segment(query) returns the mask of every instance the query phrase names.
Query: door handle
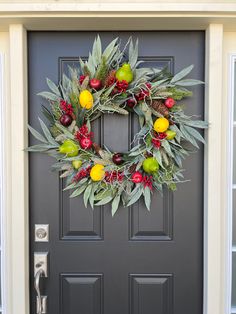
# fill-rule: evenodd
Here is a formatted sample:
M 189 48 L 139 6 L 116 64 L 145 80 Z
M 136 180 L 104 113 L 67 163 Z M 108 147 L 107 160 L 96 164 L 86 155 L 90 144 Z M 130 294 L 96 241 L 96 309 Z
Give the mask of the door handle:
M 36 291 L 37 296 L 36 299 L 36 313 L 39 314 L 46 314 L 47 312 L 47 296 L 43 296 L 41 295 L 40 286 L 40 280 L 43 276 L 45 279 L 48 275 L 47 270 L 47 257 L 48 253 L 35 253 L 34 256 L 34 275 L 35 273 L 34 280 L 34 287 Z
M 45 314 L 46 312 L 46 303 L 47 297 L 45 296 L 41 296 L 40 287 L 40 279 L 42 275 L 43 277 L 44 271 L 41 269 L 39 269 L 36 274 L 35 277 L 34 286 L 37 294 L 37 298 L 36 312 L 38 314 Z

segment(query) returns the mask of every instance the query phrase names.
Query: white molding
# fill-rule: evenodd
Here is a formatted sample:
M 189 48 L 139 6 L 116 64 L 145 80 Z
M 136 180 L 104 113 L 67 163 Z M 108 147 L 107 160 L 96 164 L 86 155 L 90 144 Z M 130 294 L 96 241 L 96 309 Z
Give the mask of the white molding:
M 219 24 L 210 24 L 207 29 L 206 34 L 206 60 L 205 109 L 205 117 L 209 122 L 210 126 L 206 133 L 207 144 L 205 148 L 204 177 L 204 314 L 222 314 L 222 296 L 224 293 L 221 282 L 222 271 L 221 262 L 222 254 L 221 245 L 222 226 L 221 219 L 221 170 L 222 154 L 220 148 L 219 142 L 222 132 L 222 79 L 222 75 L 223 43 L 223 25 Z
M 1 297 L 2 301 L 1 308 L 1 314 L 7 314 L 6 301 L 6 270 L 7 270 L 6 266 L 7 264 L 5 252 L 6 242 L 5 243 L 6 231 L 6 227 L 5 223 L 6 211 L 5 194 L 4 179 L 5 175 L 4 166 L 4 155 L 3 151 L 4 145 L 4 137 L 5 137 L 3 124 L 4 118 L 4 106 L 5 102 L 4 87 L 4 74 L 5 70 L 4 63 L 4 56 L 1 52 L 0 57 L 0 203 L 1 237 L 1 269 L 0 267 L 1 273 Z
M 15 12 L 35 12 L 39 13 L 44 12 L 50 13 L 55 12 L 107 12 L 146 12 L 153 13 L 154 11 L 162 13 L 169 14 L 173 12 L 177 13 L 184 12 L 188 13 L 195 12 L 199 13 L 199 15 L 203 15 L 202 12 L 221 13 L 219 14 L 227 13 L 236 14 L 236 4 L 227 2 L 217 3 L 216 2 L 200 3 L 195 2 L 195 3 L 188 2 L 182 3 L 178 2 L 154 2 L 150 1 L 145 3 L 141 2 L 102 2 L 103 1 L 79 2 L 61 3 L 57 1 L 56 3 L 50 2 L 32 2 L 16 3 L 6 2 L 0 4 L 0 10 L 2 13 Z
M 227 154 L 228 158 L 227 163 L 228 164 L 227 171 L 227 177 L 228 179 L 226 183 L 227 194 L 226 221 L 226 227 L 227 233 L 226 237 L 227 245 L 226 267 L 225 271 L 226 275 L 225 281 L 227 298 L 226 299 L 226 314 L 236 313 L 236 309 L 232 307 L 231 303 L 232 285 L 232 253 L 236 252 L 236 246 L 233 246 L 232 240 L 233 224 L 233 215 L 232 204 L 233 190 L 236 189 L 236 185 L 233 182 L 233 133 L 235 125 L 234 118 L 234 101 L 236 96 L 235 93 L 235 87 L 236 73 L 235 69 L 236 59 L 236 53 L 230 53 L 228 60 L 228 64 L 227 64 L 229 76 L 228 81 L 228 104 L 227 108 L 228 113 L 227 117 L 229 122 L 229 126 L 227 139 Z
M 9 26 L 10 52 L 10 95 L 11 117 L 11 155 L 9 156 L 11 164 L 11 224 L 11 288 L 12 292 L 11 296 L 12 310 L 12 314 L 29 314 L 29 234 L 28 230 L 29 226 L 28 215 L 28 155 L 23 151 L 27 146 L 28 133 L 27 126 L 27 55 L 26 31 L 22 24 Z

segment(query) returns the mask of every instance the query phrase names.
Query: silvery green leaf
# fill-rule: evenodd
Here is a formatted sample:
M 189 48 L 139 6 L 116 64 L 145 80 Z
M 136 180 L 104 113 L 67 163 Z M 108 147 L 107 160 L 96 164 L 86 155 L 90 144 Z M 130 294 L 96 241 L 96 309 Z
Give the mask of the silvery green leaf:
M 98 34 L 97 38 L 95 38 L 93 46 L 92 53 L 94 59 L 97 65 L 100 62 L 102 53 L 102 49 L 100 37 Z
M 175 159 L 176 164 L 180 167 L 182 167 L 182 161 L 181 157 L 177 154 L 176 154 L 174 159 Z
M 80 180 L 78 184 L 81 185 L 85 184 L 84 183 L 88 181 L 88 178 L 82 178 L 84 179 Z
M 78 76 L 78 73 L 76 68 L 74 67 L 68 66 L 69 73 L 72 81 L 75 80 L 77 80 Z
M 47 99 L 48 100 L 54 101 L 58 101 L 62 98 L 50 92 L 44 91 L 46 92 L 41 92 L 37 94 L 37 95 Z
M 94 203 L 95 199 L 94 195 L 97 188 L 97 187 L 96 183 L 95 185 L 93 185 L 89 198 L 89 202 L 91 207 L 94 208 Z
M 63 132 L 68 138 L 73 139 L 74 139 L 74 135 L 67 130 L 67 128 L 66 128 L 60 124 L 58 123 L 55 124 L 57 128 Z
M 96 195 L 95 196 L 95 200 L 98 201 L 96 200 L 101 200 L 107 197 L 112 195 L 112 191 L 110 190 L 103 190 Z
M 115 47 L 116 43 L 117 45 L 118 37 L 116 38 L 111 42 L 109 44 L 105 49 L 103 53 L 103 55 L 106 59 L 109 62 L 116 50 Z
M 147 148 L 140 150 L 141 149 L 137 149 L 137 150 L 130 153 L 129 154 L 130 157 L 133 157 L 141 155 L 146 149 Z
M 67 170 L 60 175 L 60 178 L 64 178 L 67 177 L 73 173 L 75 171 L 73 169 L 69 169 Z
M 25 149 L 25 151 L 32 152 L 44 152 L 54 148 L 56 147 L 52 145 L 42 144 L 37 144 L 39 145 L 34 145 L 29 147 Z
M 130 150 L 129 152 L 131 153 L 132 152 L 137 150 L 135 149 L 139 149 L 141 146 L 141 144 L 139 144 L 137 145 L 131 149 Z
M 159 149 L 154 149 L 153 152 L 153 154 L 157 161 L 159 165 L 163 168 L 164 168 L 162 162 L 162 156 Z
M 90 196 L 91 190 L 92 192 L 92 187 L 93 187 L 91 183 L 90 185 L 88 185 L 84 192 L 83 198 L 86 209 L 87 207 L 88 201 Z
M 161 149 L 160 152 L 163 160 L 168 167 L 169 164 L 169 160 L 167 155 L 163 149 Z
M 162 146 L 165 150 L 169 156 L 174 157 L 173 152 L 172 154 L 171 148 L 167 140 L 163 140 L 161 143 Z
M 42 105 L 42 112 L 43 114 L 50 123 L 53 124 L 55 121 L 54 116 L 46 106 Z
M 189 74 L 192 70 L 194 66 L 195 65 L 191 65 L 186 68 L 182 70 L 178 73 L 172 78 L 170 83 L 174 83 L 180 80 Z
M 147 187 L 145 187 L 144 190 L 144 192 L 143 192 L 145 204 L 148 210 L 150 211 L 151 201 L 151 192 L 149 188 Z
M 188 133 L 183 125 L 180 125 L 181 136 L 184 138 L 194 146 L 198 148 L 199 148 L 199 147 L 194 137 L 192 136 Z
M 80 65 L 82 72 L 83 70 L 85 65 L 84 61 L 80 58 L 79 59 Z
M 82 185 L 82 186 L 76 189 L 70 196 L 70 198 L 73 198 L 78 196 L 83 193 L 86 188 L 86 185 Z
M 138 59 L 138 39 L 137 39 L 134 47 L 131 51 L 131 54 L 129 56 L 129 62 L 132 70 L 133 69 L 134 69 Z
M 158 80 L 153 83 L 152 84 L 152 88 L 157 87 L 157 86 L 160 87 L 161 85 L 169 80 L 170 79 L 166 78 L 164 79 Z
M 55 83 L 51 81 L 51 80 L 47 78 L 46 80 L 47 82 L 48 87 L 50 88 L 53 93 L 60 97 L 61 97 L 60 91 L 59 90 Z
M 39 118 L 39 121 L 44 134 L 50 144 L 59 146 L 57 142 L 55 140 L 51 134 L 49 130 L 43 121 Z
M 188 126 L 185 126 L 186 131 L 198 140 L 204 144 L 206 144 L 205 140 L 199 132 L 193 128 Z
M 104 198 L 95 204 L 97 206 L 105 205 L 106 204 L 110 202 L 113 198 L 113 196 L 108 196 Z
M 140 105 L 136 105 L 133 109 L 138 116 L 144 116 L 144 114 L 141 109 Z
M 119 195 L 116 195 L 112 202 L 112 212 L 111 210 L 112 216 L 114 216 L 119 206 L 121 195 L 122 194 L 117 194 Z
M 28 124 L 28 128 L 31 133 L 35 138 L 41 142 L 45 143 L 47 144 L 48 142 L 41 134 L 29 125 Z
M 137 190 L 137 192 L 133 195 L 132 196 L 127 205 L 127 207 L 131 206 L 133 204 L 138 201 L 142 194 L 143 193 L 142 188 L 139 187 Z
M 191 79 L 185 79 L 187 80 L 182 80 L 175 83 L 175 85 L 182 86 L 192 86 L 202 84 L 204 84 L 204 82 L 199 80 Z
M 63 189 L 63 191 L 70 190 L 70 189 L 74 189 L 77 185 L 77 184 L 78 183 L 74 182 L 72 183 Z
M 111 85 L 107 90 L 106 88 L 106 91 L 104 93 L 104 97 L 108 97 L 110 95 L 114 88 L 116 84 Z
M 70 101 L 69 98 L 69 96 L 68 96 L 71 92 L 71 87 L 69 91 L 68 88 L 66 91 L 63 86 L 60 84 L 59 84 L 63 99 L 68 102 Z
M 67 90 L 71 89 L 71 81 L 67 76 L 67 75 L 63 73 L 62 78 L 62 85 L 65 90 Z
M 123 108 L 120 107 L 115 105 L 116 104 L 112 104 L 108 105 L 100 105 L 100 109 L 103 111 L 114 112 L 116 112 L 120 114 L 127 115 L 129 114 L 129 112 Z
M 129 44 L 129 58 L 133 53 L 134 47 L 132 37 Z
M 193 127 L 205 129 L 208 128 L 208 122 L 199 120 L 189 120 L 185 122 L 186 125 L 193 126 Z
M 176 132 L 176 134 L 175 138 L 178 143 L 180 143 L 181 137 L 181 133 L 178 127 L 174 124 L 175 125 L 171 125 L 170 128 L 172 130 Z

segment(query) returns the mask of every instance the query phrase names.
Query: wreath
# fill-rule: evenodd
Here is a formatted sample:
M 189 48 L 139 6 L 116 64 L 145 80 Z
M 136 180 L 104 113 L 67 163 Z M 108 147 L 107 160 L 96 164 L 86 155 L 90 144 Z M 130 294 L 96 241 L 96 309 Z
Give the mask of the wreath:
M 70 197 L 77 197 L 83 193 L 85 207 L 88 203 L 93 207 L 111 203 L 112 216 L 116 212 L 121 202 L 126 207 L 130 206 L 143 197 L 146 206 L 150 211 L 151 197 L 154 189 L 162 192 L 164 186 L 173 191 L 176 190 L 176 184 L 184 181 L 182 164 L 182 160 L 190 153 L 189 143 L 198 148 L 198 141 L 205 143 L 204 138 L 195 128 L 202 129 L 207 128 L 207 123 L 184 114 L 184 107 L 179 101 L 193 94 L 186 87 L 203 83 L 202 81 L 185 78 L 192 70 L 193 64 L 173 76 L 167 69 L 149 68 L 143 66 L 145 62 L 138 60 L 138 40 L 134 43 L 131 37 L 122 50 L 119 38 L 114 39 L 103 51 L 99 35 L 95 40 L 87 61 L 79 59 L 80 67 L 69 67 L 69 76 L 63 74 L 61 82 L 57 85 L 47 78 L 47 83 L 50 90 L 38 94 L 48 100 L 50 108 L 42 106 L 42 111 L 48 121 L 47 125 L 39 118 L 43 136 L 29 125 L 29 130 L 36 139 L 42 143 L 26 148 L 30 152 L 43 152 L 56 159 L 56 163 L 52 165 L 52 169 L 60 172 L 60 177 L 65 179 L 65 190 L 72 190 Z M 105 145 L 101 146 L 93 140 L 93 133 L 91 127 L 93 121 L 100 118 L 104 114 L 115 114 L 126 115 L 136 113 L 139 119 L 140 129 L 133 139 L 128 152 L 112 152 Z

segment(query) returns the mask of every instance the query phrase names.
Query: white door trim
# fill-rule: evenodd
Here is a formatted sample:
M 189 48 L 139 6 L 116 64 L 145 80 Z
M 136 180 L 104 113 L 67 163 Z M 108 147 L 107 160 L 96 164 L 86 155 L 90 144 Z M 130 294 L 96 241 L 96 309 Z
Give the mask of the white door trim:
M 11 246 L 10 259 L 11 257 L 11 265 L 10 269 L 11 275 L 10 287 L 11 295 L 11 314 L 29 314 L 29 240 L 28 203 L 28 154 L 23 151 L 27 146 L 28 137 L 27 124 L 28 116 L 27 111 L 28 107 L 27 98 L 27 52 L 26 31 L 22 25 L 18 25 L 10 25 L 9 31 L 10 43 L 10 95 L 11 119 L 9 129 L 11 133 L 8 155 L 6 160 L 10 161 L 11 165 L 11 176 L 8 182 L 8 187 L 11 192 L 10 204 L 11 214 Z
M 223 313 L 222 304 L 222 296 L 225 290 L 222 290 L 221 277 L 222 272 L 221 265 L 222 254 L 220 245 L 222 234 L 222 215 L 221 208 L 222 192 L 221 175 L 222 159 L 221 146 L 217 140 L 221 138 L 222 130 L 222 66 L 223 58 L 222 54 L 223 48 L 223 25 L 211 24 L 206 31 L 206 47 L 205 70 L 206 74 L 205 81 L 205 117 L 209 122 L 210 126 L 206 133 L 206 138 L 207 144 L 205 148 L 204 177 L 204 314 Z
M 11 212 L 11 222 L 9 226 L 11 233 L 11 245 L 10 256 L 12 261 L 9 270 L 11 277 L 10 283 L 11 299 L 11 314 L 29 314 L 29 254 L 28 239 L 29 235 L 28 228 L 28 162 L 27 153 L 22 152 L 27 145 L 28 134 L 27 129 L 27 53 L 26 30 L 22 24 L 10 25 L 9 31 L 10 39 L 10 79 L 11 113 L 10 121 L 11 127 L 11 135 L 6 138 L 11 141 L 4 157 L 11 162 L 11 175 L 6 182 L 10 195 L 7 201 L 7 207 Z M 222 284 L 222 274 L 224 270 L 222 266 L 222 252 L 221 239 L 222 235 L 221 214 L 222 191 L 221 178 L 221 172 L 216 172 L 216 169 L 221 169 L 222 154 L 218 140 L 222 133 L 222 64 L 223 24 L 210 24 L 206 30 L 206 94 L 205 101 L 207 118 L 210 122 L 210 128 L 206 135 L 207 143 L 205 150 L 205 181 L 204 210 L 205 214 L 204 223 L 204 314 L 224 314 L 224 306 L 225 290 Z

